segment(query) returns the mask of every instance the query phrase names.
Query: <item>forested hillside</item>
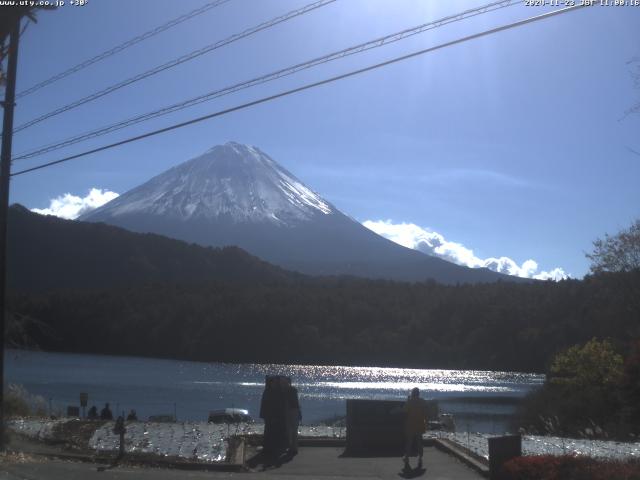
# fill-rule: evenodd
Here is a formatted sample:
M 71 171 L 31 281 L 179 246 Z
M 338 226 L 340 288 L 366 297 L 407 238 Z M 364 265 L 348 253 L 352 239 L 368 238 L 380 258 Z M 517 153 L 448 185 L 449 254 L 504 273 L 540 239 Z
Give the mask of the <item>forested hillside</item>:
M 206 248 L 154 235 L 133 233 L 113 226 L 70 221 L 36 215 L 19 206 L 13 206 L 9 217 L 9 261 L 11 330 L 14 343 L 29 342 L 47 350 L 151 356 L 213 361 L 316 363 L 543 371 L 556 352 L 594 337 L 610 338 L 623 350 L 632 339 L 640 338 L 640 269 L 625 260 L 625 267 L 617 266 L 606 253 L 623 251 L 615 241 L 622 237 L 608 237 L 593 260 L 607 260 L 597 274 L 580 281 L 443 285 L 434 282 L 408 283 L 340 277 L 308 277 L 277 268 L 237 248 Z
M 10 310 L 40 321 L 46 328 L 32 326 L 28 334 L 43 348 L 49 350 L 154 356 L 213 361 L 381 365 L 538 371 L 544 371 L 549 360 L 559 350 L 594 337 L 611 338 L 623 349 L 631 339 L 640 337 L 640 323 L 634 298 L 640 298 L 640 270 L 627 273 L 611 273 L 557 283 L 515 284 L 510 283 L 446 286 L 433 283 L 413 284 L 351 279 L 306 279 L 294 284 L 236 284 L 218 282 L 187 286 L 162 284 L 117 289 L 79 290 L 12 296 Z
M 118 227 L 74 221 L 36 214 L 19 205 L 12 205 L 9 212 L 8 241 L 8 276 L 10 289 L 21 291 L 40 291 L 71 288 L 82 289 L 134 285 L 151 282 L 167 282 L 196 283 L 215 280 L 254 282 L 293 281 L 299 276 L 267 263 L 236 247 L 216 248 L 199 246 L 153 234 L 133 233 Z

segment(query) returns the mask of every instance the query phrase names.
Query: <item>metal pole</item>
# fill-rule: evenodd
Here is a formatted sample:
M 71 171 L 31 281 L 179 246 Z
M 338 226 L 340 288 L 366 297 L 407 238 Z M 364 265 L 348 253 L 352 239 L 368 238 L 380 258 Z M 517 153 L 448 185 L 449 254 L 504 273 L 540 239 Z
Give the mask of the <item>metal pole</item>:
M 4 355 L 5 333 L 6 299 L 6 286 L 7 274 L 6 270 L 7 248 L 7 220 L 9 197 L 9 186 L 12 150 L 13 118 L 14 114 L 19 38 L 20 18 L 17 14 L 10 32 L 6 89 L 3 105 L 4 110 L 1 153 L 0 154 L 0 450 L 5 450 L 4 407 Z

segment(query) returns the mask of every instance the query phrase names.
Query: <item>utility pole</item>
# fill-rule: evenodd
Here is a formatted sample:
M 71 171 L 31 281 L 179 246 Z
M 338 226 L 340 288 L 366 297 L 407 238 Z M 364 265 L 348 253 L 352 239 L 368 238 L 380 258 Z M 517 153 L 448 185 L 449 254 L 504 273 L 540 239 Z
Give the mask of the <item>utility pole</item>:
M 6 266 L 7 254 L 7 222 L 9 198 L 10 176 L 12 149 L 13 121 L 15 102 L 15 96 L 20 28 L 20 15 L 16 15 L 10 30 L 8 54 L 8 63 L 5 96 L 2 106 L 4 110 L 1 153 L 0 154 L 0 450 L 5 451 L 4 382 L 4 355 L 5 335 L 7 270 Z

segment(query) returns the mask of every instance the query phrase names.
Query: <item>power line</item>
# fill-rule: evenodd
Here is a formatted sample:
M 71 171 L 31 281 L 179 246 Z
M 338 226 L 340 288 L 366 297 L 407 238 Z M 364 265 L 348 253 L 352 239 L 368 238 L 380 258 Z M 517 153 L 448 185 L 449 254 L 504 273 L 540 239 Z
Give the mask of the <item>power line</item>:
M 229 86 L 174 104 L 81 134 L 66 139 L 53 144 L 49 144 L 15 156 L 13 160 L 18 160 L 31 158 L 90 139 L 94 138 L 164 115 L 177 111 L 255 86 L 294 74 L 300 71 L 399 41 L 407 38 L 444 25 L 503 8 L 522 3 L 522 0 L 501 0 L 439 19 L 397 32 L 363 43 L 337 51 L 239 83 Z
M 17 94 L 17 99 L 26 96 L 42 88 L 58 81 L 91 65 L 107 58 L 149 38 L 180 24 L 181 23 L 204 13 L 210 10 L 230 1 L 231 0 L 215 0 L 167 22 L 155 28 L 128 40 L 116 46 L 78 64 L 43 81 Z
M 420 50 L 379 63 L 292 89 L 216 112 L 126 139 L 57 160 L 19 171 L 10 175 L 15 176 L 31 172 L 120 146 L 177 129 L 264 103 L 323 85 L 331 83 L 367 72 L 441 49 L 514 28 L 589 6 L 588 4 L 582 4 L 549 12 L 463 37 L 431 47 Z
M 324 6 L 334 2 L 337 0 L 318 0 L 301 8 L 294 10 L 224 39 L 196 50 L 115 84 L 78 100 L 33 119 L 15 128 L 13 133 L 16 133 L 50 118 L 102 97 L 124 87 L 183 63 L 244 38 Z

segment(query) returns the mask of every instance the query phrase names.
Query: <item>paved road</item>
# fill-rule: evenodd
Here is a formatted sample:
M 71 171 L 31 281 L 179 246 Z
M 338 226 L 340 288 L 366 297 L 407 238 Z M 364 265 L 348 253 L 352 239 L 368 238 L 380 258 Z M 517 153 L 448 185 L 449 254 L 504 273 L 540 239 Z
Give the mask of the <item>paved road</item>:
M 265 471 L 262 464 L 255 465 L 252 471 L 244 473 L 218 472 L 193 472 L 189 471 L 123 466 L 101 472 L 97 471 L 97 465 L 86 463 L 42 460 L 36 459 L 32 462 L 0 464 L 0 480 L 138 480 L 217 479 L 236 478 L 240 480 L 273 480 L 320 479 L 327 480 L 332 478 L 344 480 L 373 478 L 380 479 L 420 478 L 426 480 L 477 480 L 483 477 L 453 457 L 434 448 L 425 448 L 425 471 L 416 472 L 412 475 L 406 476 L 401 473 L 402 461 L 398 458 L 350 458 L 340 457 L 344 449 L 331 447 L 309 447 L 300 449 L 300 454 L 291 461 L 279 467 L 268 467 Z

